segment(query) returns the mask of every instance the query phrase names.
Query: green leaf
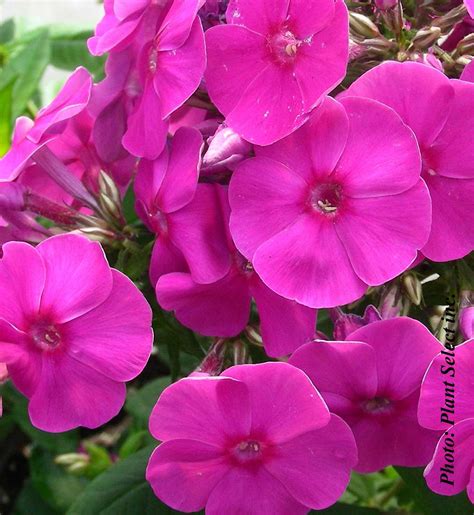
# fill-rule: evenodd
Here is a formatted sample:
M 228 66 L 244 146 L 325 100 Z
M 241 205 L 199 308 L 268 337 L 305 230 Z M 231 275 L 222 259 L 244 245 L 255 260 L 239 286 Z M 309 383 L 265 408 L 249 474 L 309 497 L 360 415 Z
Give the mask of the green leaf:
M 39 83 L 49 61 L 50 49 L 49 33 L 47 29 L 35 30 L 30 40 L 18 51 L 12 55 L 3 69 L 0 74 L 0 89 L 2 89 L 8 84 L 14 81 L 13 92 L 12 113 L 11 114 L 13 119 L 23 114 L 28 102 L 38 88 Z
M 116 464 L 106 472 L 91 482 L 82 494 L 67 512 L 68 515 L 116 515 L 120 514 L 133 515 L 150 515 L 173 514 L 177 512 L 162 504 L 155 496 L 151 488 L 145 480 L 145 471 L 148 460 L 154 447 L 150 446 Z
M 435 515 L 458 514 L 473 514 L 473 508 L 464 492 L 459 495 L 447 497 L 438 495 L 429 490 L 423 476 L 423 469 L 399 467 L 395 467 L 397 472 L 403 480 L 409 490 L 417 508 L 424 514 Z
M 89 52 L 87 46 L 87 39 L 92 36 L 92 31 L 82 31 L 72 30 L 68 28 L 54 27 L 51 30 L 51 64 L 57 68 L 69 71 L 75 69 L 79 66 L 85 66 L 97 79 L 102 77 L 105 58 L 92 56 Z
M 15 23 L 14 19 L 11 18 L 6 20 L 0 24 L 0 44 L 4 44 L 9 42 L 14 38 L 15 32 Z
M 129 435 L 121 446 L 119 450 L 119 458 L 124 459 L 131 455 L 135 453 L 143 447 L 148 440 L 152 438 L 147 430 L 140 430 Z
M 13 80 L 0 89 L 0 157 L 4 155 L 8 150 L 10 146 L 12 131 L 12 106 L 13 94 L 14 80 Z
M 144 427 L 148 427 L 148 421 L 152 410 L 159 396 L 166 387 L 171 384 L 170 376 L 159 378 L 148 383 L 143 387 L 139 389 L 130 389 L 128 393 L 125 408 L 128 413 L 133 416 L 140 425 Z
M 66 473 L 63 468 L 54 463 L 54 455 L 50 452 L 37 447 L 33 451 L 30 461 L 31 477 L 33 485 L 44 501 L 48 502 L 54 510 L 62 513 L 69 508 L 85 488 L 88 483 L 86 479 L 82 478 Z
M 22 489 L 16 501 L 13 511 L 13 515 L 52 515 L 59 513 L 44 501 L 34 487 L 31 480 L 27 480 Z

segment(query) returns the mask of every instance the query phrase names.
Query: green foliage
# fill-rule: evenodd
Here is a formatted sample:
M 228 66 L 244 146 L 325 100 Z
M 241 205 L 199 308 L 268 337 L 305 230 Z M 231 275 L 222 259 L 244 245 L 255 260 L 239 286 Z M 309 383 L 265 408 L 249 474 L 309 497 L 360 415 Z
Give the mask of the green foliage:
M 148 460 L 154 447 L 150 446 L 119 462 L 92 482 L 88 486 L 67 512 L 68 515 L 115 515 L 119 514 L 128 515 L 146 515 L 171 514 L 175 512 L 160 502 L 154 495 L 149 485 L 145 479 L 145 471 Z

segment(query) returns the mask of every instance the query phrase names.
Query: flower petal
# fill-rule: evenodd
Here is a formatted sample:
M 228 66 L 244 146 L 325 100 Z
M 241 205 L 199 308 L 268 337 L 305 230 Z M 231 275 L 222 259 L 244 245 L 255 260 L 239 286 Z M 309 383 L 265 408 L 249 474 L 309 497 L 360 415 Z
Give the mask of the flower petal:
M 134 111 L 128 118 L 128 127 L 122 140 L 124 146 L 133 156 L 142 157 L 151 160 L 156 159 L 162 151 L 166 143 L 166 138 L 168 126 L 168 121 L 162 120 L 164 118 L 160 99 L 157 95 L 153 86 L 152 82 L 148 80 L 145 86 L 137 106 Z M 153 126 L 153 130 L 148 129 Z
M 260 157 L 249 159 L 240 164 L 232 177 L 229 189 L 229 199 L 232 211 L 230 222 L 230 230 L 238 248 L 246 257 L 251 258 L 261 244 L 293 223 L 304 209 L 308 193 L 308 185 L 304 180 L 285 166 L 271 159 Z
M 157 63 L 157 71 L 154 77 L 154 86 L 161 99 L 162 118 L 167 117 L 184 103 L 197 89 L 202 79 L 206 65 L 206 57 L 204 43 L 204 35 L 200 20 L 196 17 L 188 38 L 183 45 L 178 48 L 167 51 L 161 51 L 163 42 L 160 42 Z
M 281 25 L 287 18 L 290 0 L 283 0 L 276 2 L 272 0 L 262 0 L 257 3 L 251 0 L 230 0 L 226 14 L 227 24 L 243 25 L 256 32 L 266 35 L 273 30 L 275 26 Z
M 449 114 L 454 93 L 451 81 L 442 73 L 429 66 L 419 63 L 411 62 L 399 63 L 392 61 L 387 61 L 371 69 L 354 82 L 344 96 L 360 96 L 374 99 L 394 109 L 401 118 L 414 132 L 421 145 L 425 147 L 431 144 L 444 126 Z
M 332 220 L 324 219 L 316 213 L 308 213 L 299 216 L 296 222 L 260 246 L 254 256 L 253 263 L 255 269 L 265 284 L 271 289 L 283 297 L 295 300 L 299 303 L 313 308 L 337 306 L 351 302 L 363 295 L 367 285 L 356 276 L 345 250 L 336 232 Z
M 244 467 L 231 469 L 212 491 L 206 506 L 206 515 L 221 515 L 225 513 L 238 513 L 266 515 L 286 514 L 299 515 L 304 515 L 308 513 L 308 507 L 302 505 L 293 498 L 283 484 L 266 471 L 263 467 Z
M 251 418 L 248 389 L 242 382 L 231 378 L 221 377 L 188 377 L 170 385 L 160 396 L 151 414 L 149 425 L 150 431 L 155 438 L 162 441 L 180 439 L 193 440 L 210 444 L 218 447 L 228 444 L 229 439 L 246 437 L 250 431 Z
M 430 362 L 442 347 L 440 343 L 428 330 L 425 326 L 416 320 L 405 317 L 400 317 L 371 323 L 351 333 L 350 340 L 366 342 L 374 349 L 376 355 L 379 392 L 386 392 L 392 400 L 405 398 L 419 387 L 424 374 Z
M 239 334 L 245 327 L 249 318 L 251 298 L 246 278 L 238 272 L 232 271 L 222 279 L 212 284 L 197 284 L 188 273 L 174 273 L 165 275 L 159 279 L 156 289 L 157 300 L 162 308 L 174 312 L 177 319 L 188 328 L 207 336 L 233 337 Z
M 248 85 L 267 65 L 266 41 L 264 37 L 251 31 L 244 27 L 232 25 L 216 25 L 205 32 L 208 65 L 205 74 L 206 84 L 210 98 L 220 111 L 225 115 L 233 109 L 243 94 Z
M 301 345 L 313 339 L 315 334 L 317 311 L 280 296 L 268 288 L 255 274 L 251 282 L 251 291 L 256 303 L 260 319 L 261 332 L 265 351 L 271 357 L 283 356 L 292 352 Z
M 424 182 L 420 179 L 417 184 L 409 190 L 400 194 L 378 197 L 346 199 L 344 205 L 335 221 L 336 231 L 345 248 L 356 273 L 363 281 L 370 285 L 380 285 L 395 277 L 408 268 L 417 256 L 417 251 L 422 248 L 428 238 L 431 226 L 431 205 L 429 192 Z
M 95 370 L 71 358 L 66 353 L 53 353 L 44 357 L 40 380 L 29 404 L 29 413 L 32 424 L 43 431 L 54 432 L 62 432 L 81 426 L 93 429 L 107 422 L 118 414 L 124 403 L 126 392 L 125 385 L 111 380 Z
M 176 132 L 172 141 L 172 145 L 167 166 L 167 170 L 158 193 L 157 201 L 163 212 L 168 213 L 179 210 L 188 204 L 194 196 L 196 191 L 199 174 L 199 168 L 201 160 L 201 148 L 203 144 L 202 136 L 198 130 L 186 127 L 182 127 Z
M 312 18 L 310 13 L 306 13 L 300 18 L 308 24 L 317 20 L 323 23 L 325 15 L 327 15 L 326 8 L 331 4 L 335 5 L 335 13 L 330 23 L 319 32 L 306 38 L 298 49 L 295 61 L 295 73 L 303 98 L 304 107 L 307 112 L 318 103 L 322 96 L 328 93 L 342 81 L 346 72 L 349 51 L 348 32 L 348 11 L 343 1 L 330 2 L 320 1 L 308 4 L 313 8 L 321 7 L 323 3 L 324 11 L 318 13 L 317 17 Z M 302 3 L 305 0 L 298 0 Z
M 151 485 L 156 496 L 175 510 L 187 512 L 196 512 L 204 508 L 213 489 L 228 471 L 227 458 L 222 454 L 222 450 L 211 445 L 191 440 L 173 440 L 162 443 L 153 453 L 147 466 L 146 475 L 147 480 Z
M 275 450 L 275 455 L 265 465 L 266 470 L 280 481 L 294 498 L 306 506 L 319 510 L 329 507 L 337 501 L 344 492 L 350 480 L 351 470 L 357 463 L 357 447 L 350 428 L 342 419 L 332 414 L 329 423 L 320 429 L 303 434 L 278 446 Z
M 44 262 L 46 273 L 46 281 L 41 301 L 41 313 L 53 315 L 55 323 L 64 323 L 86 313 L 101 304 L 111 293 L 113 282 L 112 273 L 107 261 L 103 250 L 99 243 L 91 241 L 84 237 L 72 234 L 65 234 L 52 237 L 44 241 L 37 246 L 37 250 Z
M 2 246 L 3 256 L 0 261 L 0 317 L 20 329 L 27 329 L 30 320 L 39 310 L 41 299 L 45 285 L 46 271 L 42 258 L 34 247 L 22 242 L 7 242 Z
M 432 176 L 427 174 L 425 178 L 430 194 L 432 202 L 432 223 L 430 236 L 426 244 L 421 250 L 428 259 L 435 261 L 449 261 L 462 258 L 474 249 L 474 234 L 472 230 L 471 219 L 474 208 L 474 179 L 458 179 L 436 175 Z
M 278 362 L 269 362 L 256 365 L 243 365 L 231 367 L 223 372 L 222 376 L 229 377 L 239 380 L 247 386 L 249 392 L 252 417 L 252 433 L 266 435 L 275 444 L 287 441 L 306 432 L 321 428 L 328 424 L 330 415 L 326 405 L 318 392 L 309 379 L 301 370 L 286 363 Z
M 376 358 L 374 350 L 367 344 L 355 341 L 351 336 L 351 342 L 329 342 L 317 341 L 308 343 L 297 349 L 289 359 L 289 363 L 303 370 L 308 376 L 327 401 L 331 410 L 331 400 L 336 395 L 352 400 L 356 400 L 375 397 L 377 390 L 377 379 Z M 359 373 L 362 366 L 365 373 Z
M 419 179 L 421 171 L 421 160 L 417 142 L 413 133 L 393 110 L 375 101 L 365 98 L 342 98 L 341 102 L 349 115 L 350 128 L 345 150 L 335 172 L 335 177 L 344 184 L 345 193 L 352 197 L 369 197 L 385 195 L 391 195 L 405 191 L 414 186 Z M 371 152 L 366 152 L 369 147 Z
M 109 297 L 96 308 L 62 326 L 67 340 L 66 352 L 75 359 L 116 381 L 129 381 L 138 375 L 143 369 L 147 362 L 151 352 L 153 336 L 151 328 L 151 309 L 143 296 L 136 286 L 124 275 L 116 270 L 112 270 L 113 284 Z

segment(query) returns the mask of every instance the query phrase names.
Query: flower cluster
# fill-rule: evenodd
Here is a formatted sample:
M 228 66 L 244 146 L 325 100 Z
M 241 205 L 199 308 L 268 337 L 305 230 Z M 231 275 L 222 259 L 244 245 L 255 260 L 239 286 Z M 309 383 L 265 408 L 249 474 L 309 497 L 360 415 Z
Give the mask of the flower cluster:
M 448 69 L 428 50 L 467 15 L 463 5 L 438 16 L 432 26 L 410 32 L 399 2 L 374 2 L 374 20 L 386 28 L 385 36 L 365 14 L 349 12 L 343 0 L 229 0 L 104 0 L 105 13 L 88 45 L 93 56 L 107 54 L 106 77 L 96 85 L 85 68 L 75 70 L 53 102 L 32 119 L 19 118 L 10 151 L 0 160 L 0 360 L 16 388 L 28 398 L 31 423 L 42 430 L 58 432 L 81 426 L 95 428 L 111 420 L 125 403 L 125 383 L 141 374 L 152 348 L 151 310 L 137 285 L 107 262 L 117 253 L 138 252 L 147 236 L 150 243 L 149 284 L 161 311 L 171 312 L 183 326 L 212 340 L 207 357 L 195 373 L 169 386 L 160 396 L 150 418 L 150 433 L 162 442 L 151 457 L 145 475 L 157 497 L 176 510 L 220 513 L 301 514 L 333 505 L 345 491 L 352 471 L 371 474 L 388 466 L 424 467 L 428 487 L 444 496 L 466 491 L 474 504 L 473 340 L 446 349 L 423 323 L 407 316 L 411 306 L 422 306 L 422 287 L 416 267 L 423 262 L 441 276 L 449 261 L 458 260 L 456 279 L 462 289 L 460 327 L 464 339 L 473 337 L 473 287 L 464 271 L 474 246 L 471 218 L 474 206 L 474 67 L 468 64 L 460 78 L 457 67 Z M 456 360 L 456 418 L 439 422 L 438 407 L 446 401 L 446 381 L 453 377 Z M 446 458 L 446 439 L 456 440 L 459 465 L 440 477 L 439 470 Z M 125 191 L 132 193 L 138 221 L 129 224 L 123 209 Z M 334 322 L 332 340 L 315 323 L 328 313 Z M 340 307 L 349 304 L 365 316 L 345 313 Z M 410 34 L 411 46 L 393 51 Z

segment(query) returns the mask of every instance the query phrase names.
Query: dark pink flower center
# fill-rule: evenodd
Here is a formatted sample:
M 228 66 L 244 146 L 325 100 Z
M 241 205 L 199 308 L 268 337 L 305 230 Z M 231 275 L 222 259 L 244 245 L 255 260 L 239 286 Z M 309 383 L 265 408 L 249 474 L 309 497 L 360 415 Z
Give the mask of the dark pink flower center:
M 391 401 L 387 398 L 383 397 L 375 397 L 375 398 L 362 402 L 362 408 L 367 412 L 373 414 L 378 414 L 391 412 L 393 409 L 393 405 Z
M 247 440 L 239 443 L 234 447 L 234 454 L 238 461 L 244 463 L 259 460 L 262 458 L 262 444 L 255 440 Z
M 310 202 L 314 210 L 328 216 L 335 215 L 341 204 L 342 198 L 342 189 L 340 185 L 331 183 L 329 184 L 321 184 L 312 189 Z
M 272 55 L 273 55 L 277 62 L 282 63 L 291 63 L 295 58 L 299 48 L 302 42 L 297 39 L 292 32 L 286 29 L 283 29 L 269 37 L 268 41 L 268 45 Z
M 54 324 L 44 321 L 39 321 L 31 325 L 29 333 L 32 338 L 34 343 L 42 350 L 48 351 L 52 351 L 58 348 L 61 343 L 61 334 Z

